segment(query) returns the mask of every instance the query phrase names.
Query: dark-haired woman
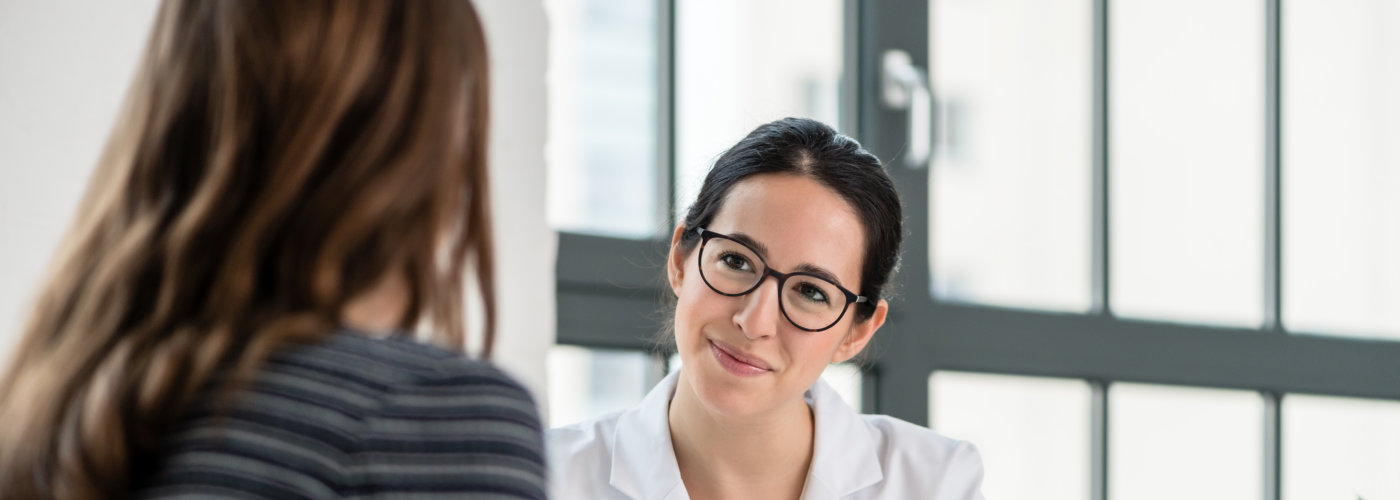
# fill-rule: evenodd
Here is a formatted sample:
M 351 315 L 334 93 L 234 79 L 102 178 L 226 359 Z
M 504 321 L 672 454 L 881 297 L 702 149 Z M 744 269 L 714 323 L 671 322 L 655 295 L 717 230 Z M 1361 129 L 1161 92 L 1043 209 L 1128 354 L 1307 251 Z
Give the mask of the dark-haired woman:
M 900 200 L 880 161 L 854 141 L 811 119 L 786 119 L 761 126 L 719 158 L 705 180 L 699 196 L 673 234 L 666 272 L 675 297 L 674 340 L 684 368 L 660 382 L 637 408 L 547 432 L 553 494 L 559 498 L 628 499 L 889 499 L 980 500 L 981 460 L 976 448 L 898 419 L 856 414 L 819 377 L 827 365 L 856 357 L 883 324 L 888 308 L 884 290 L 897 264 L 903 228 Z
M 494 305 L 486 166 L 488 67 L 483 32 L 473 7 L 465 0 L 368 1 L 165 0 L 159 14 L 126 106 L 0 384 L 0 497 L 9 499 L 450 497 L 545 498 L 542 432 L 532 400 L 521 386 L 487 363 L 464 358 L 464 270 L 472 262 L 484 304 L 484 353 L 491 351 Z M 437 347 L 415 343 L 415 330 Z

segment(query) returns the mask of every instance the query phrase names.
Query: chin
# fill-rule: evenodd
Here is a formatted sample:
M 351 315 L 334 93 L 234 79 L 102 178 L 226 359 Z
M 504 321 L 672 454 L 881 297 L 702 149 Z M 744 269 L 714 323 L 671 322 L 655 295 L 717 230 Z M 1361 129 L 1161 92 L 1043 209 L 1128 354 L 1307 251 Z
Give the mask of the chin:
M 750 380 L 738 379 L 717 366 L 705 366 L 689 373 L 691 387 L 702 404 L 715 413 L 733 417 L 739 417 L 761 413 L 768 409 L 774 402 L 773 396 L 767 391 L 752 384 Z

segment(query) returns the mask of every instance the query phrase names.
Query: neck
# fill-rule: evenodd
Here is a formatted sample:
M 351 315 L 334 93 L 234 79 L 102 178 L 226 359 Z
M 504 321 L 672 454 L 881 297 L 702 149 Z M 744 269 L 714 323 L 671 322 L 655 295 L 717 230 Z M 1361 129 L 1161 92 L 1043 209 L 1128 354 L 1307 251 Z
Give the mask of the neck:
M 401 319 L 406 310 L 409 292 L 406 280 L 398 274 L 388 273 L 370 289 L 350 300 L 342 310 L 341 319 L 345 325 L 359 330 L 375 334 L 392 332 L 400 327 Z
M 762 414 L 735 416 L 720 414 L 705 406 L 696 395 L 684 371 L 681 372 L 668 412 L 670 432 L 681 476 L 692 499 L 767 498 L 798 498 L 805 484 L 812 457 L 814 434 L 814 422 L 811 410 L 801 396 Z

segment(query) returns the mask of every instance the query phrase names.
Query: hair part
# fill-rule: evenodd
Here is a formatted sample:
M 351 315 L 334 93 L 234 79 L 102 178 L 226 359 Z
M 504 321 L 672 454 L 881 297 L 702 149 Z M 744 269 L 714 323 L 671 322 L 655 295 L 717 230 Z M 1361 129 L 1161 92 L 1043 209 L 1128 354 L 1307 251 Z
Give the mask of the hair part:
M 391 275 L 401 275 L 408 287 L 407 309 L 397 324 L 404 332 L 431 323 L 434 344 L 465 350 L 464 276 L 470 264 L 483 299 L 483 354 L 491 352 L 495 323 L 494 273 L 487 176 L 488 68 L 484 36 L 475 11 L 465 0 L 397 2 L 167 0 L 162 4 L 126 104 L 0 382 L 0 490 L 19 498 L 120 498 L 135 486 L 166 430 L 204 390 L 230 393 L 276 351 L 291 344 L 317 342 L 337 331 L 345 305 Z

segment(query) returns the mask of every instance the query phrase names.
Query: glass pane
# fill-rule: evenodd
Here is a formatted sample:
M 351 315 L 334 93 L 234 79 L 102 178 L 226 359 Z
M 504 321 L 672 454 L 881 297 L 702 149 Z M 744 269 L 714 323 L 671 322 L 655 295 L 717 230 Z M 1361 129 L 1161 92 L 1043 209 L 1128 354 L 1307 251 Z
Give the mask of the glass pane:
M 1110 497 L 1137 500 L 1175 500 L 1185 498 L 1204 500 L 1229 500 L 1261 498 L 1263 478 L 1263 399 L 1254 392 L 1129 384 L 1115 384 L 1110 387 Z
M 1090 497 L 1091 388 L 1081 380 L 947 372 L 936 372 L 930 379 L 930 424 L 938 432 L 976 444 L 983 455 L 985 474 L 982 492 L 989 498 L 1063 500 L 1081 500 Z
M 548 214 L 551 226 L 563 230 L 639 238 L 656 235 L 661 224 L 656 146 L 657 124 L 656 2 L 649 0 L 545 0 L 550 25 L 548 69 L 548 137 L 546 146 Z
M 549 427 L 556 427 L 595 418 L 611 412 L 629 409 L 639 403 L 650 389 L 653 382 L 649 376 L 652 365 L 652 357 L 644 352 L 594 349 L 565 345 L 555 345 L 548 351 L 547 364 Z
M 1400 140 L 1400 66 L 1400 4 L 1390 0 L 1285 1 L 1283 21 L 1283 125 L 1284 317 L 1289 330 L 1400 339 L 1400 258 L 1400 197 Z
M 936 139 L 930 179 L 930 255 L 934 293 L 945 299 L 1083 312 L 1090 307 L 1092 46 L 1091 3 L 1087 0 L 1000 0 L 988 1 L 934 0 L 930 6 L 930 78 L 937 104 Z
M 1110 11 L 1110 104 L 1111 296 L 1114 310 L 1121 315 L 1255 327 L 1262 321 L 1264 67 L 1264 2 L 1200 0 L 1115 0 Z
M 1400 402 L 1292 395 L 1287 395 L 1283 401 L 1284 500 L 1341 499 L 1381 499 L 1400 498 Z
M 676 120 L 676 209 L 680 219 L 695 197 L 713 159 L 758 125 L 788 116 L 812 118 L 839 128 L 837 111 L 842 62 L 842 0 L 676 0 Z
M 862 374 L 858 366 L 848 363 L 832 364 L 826 368 L 821 377 L 834 389 L 849 406 L 859 412 L 861 408 L 862 390 Z
M 862 398 L 862 373 L 858 367 L 849 363 L 828 365 L 821 376 L 851 408 L 860 411 Z M 668 359 L 668 371 L 673 372 L 680 370 L 682 363 L 678 354 L 672 354 Z

